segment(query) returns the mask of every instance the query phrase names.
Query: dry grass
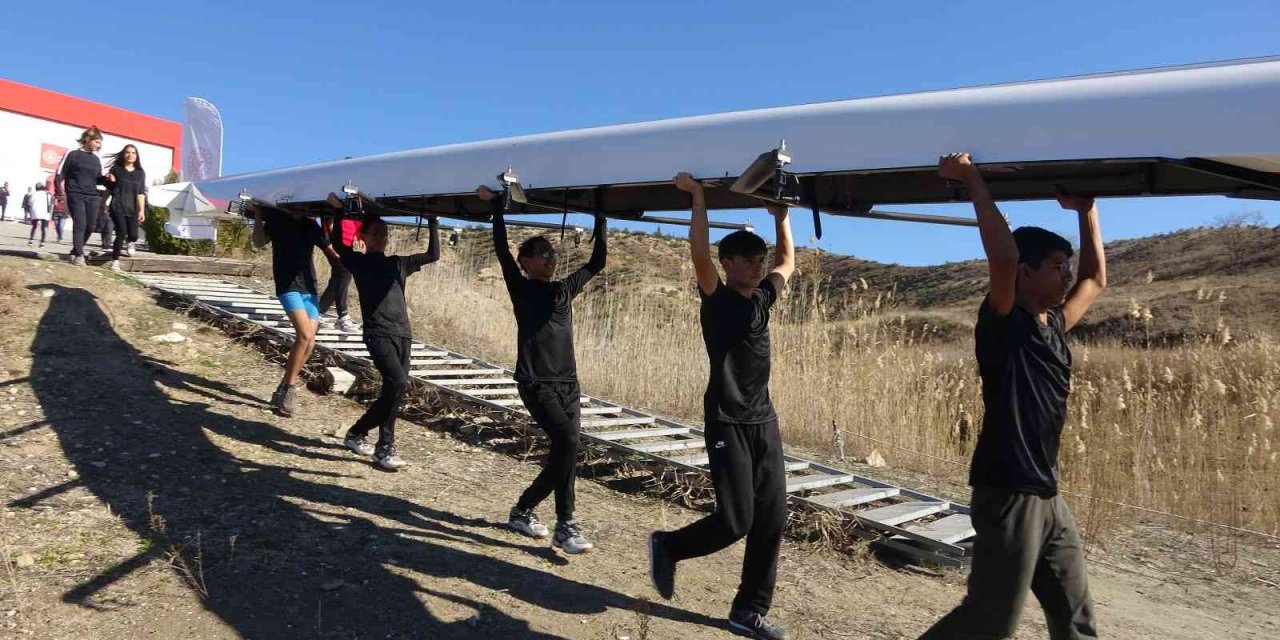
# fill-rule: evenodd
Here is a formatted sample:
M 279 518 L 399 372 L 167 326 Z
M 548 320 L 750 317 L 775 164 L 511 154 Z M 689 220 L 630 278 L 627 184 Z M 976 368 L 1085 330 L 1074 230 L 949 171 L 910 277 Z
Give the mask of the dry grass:
M 1061 481 L 1074 500 L 1093 537 L 1104 537 L 1126 512 L 1114 502 L 1280 535 L 1280 468 L 1274 424 L 1280 417 L 1280 345 L 1262 336 L 1237 345 L 1209 300 L 1198 310 L 1221 329 L 1197 343 L 1164 349 L 1145 349 L 1115 344 L 1078 345 L 1069 417 L 1062 436 Z M 787 443 L 831 453 L 841 443 L 851 457 L 863 457 L 876 449 L 891 465 L 963 483 L 983 410 L 968 319 L 956 313 L 905 312 L 892 306 L 893 293 L 859 285 L 842 293 L 838 302 L 825 296 L 822 278 L 813 268 L 797 279 L 774 313 L 772 392 Z M 707 368 L 692 285 L 676 291 L 624 286 L 617 280 L 599 279 L 575 304 L 575 337 L 580 377 L 589 393 L 685 420 L 699 421 Z M 515 327 L 504 286 L 486 243 L 463 244 L 409 283 L 409 298 L 418 337 L 511 366 L 514 355 Z M 569 249 L 562 263 L 575 267 L 585 259 L 583 249 Z

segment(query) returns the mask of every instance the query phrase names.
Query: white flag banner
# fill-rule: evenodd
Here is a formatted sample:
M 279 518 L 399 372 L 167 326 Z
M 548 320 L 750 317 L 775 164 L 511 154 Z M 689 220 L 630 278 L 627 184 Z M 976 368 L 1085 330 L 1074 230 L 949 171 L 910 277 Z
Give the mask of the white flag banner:
M 184 118 L 182 136 L 182 159 L 180 179 L 184 181 L 196 181 L 219 177 L 222 169 L 222 157 L 223 126 L 219 112 L 213 104 L 201 98 L 189 97 L 184 104 Z

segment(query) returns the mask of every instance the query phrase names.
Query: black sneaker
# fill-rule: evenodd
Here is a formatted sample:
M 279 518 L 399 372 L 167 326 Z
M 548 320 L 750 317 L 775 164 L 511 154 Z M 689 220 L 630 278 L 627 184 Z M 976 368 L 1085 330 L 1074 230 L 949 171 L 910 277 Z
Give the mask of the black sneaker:
M 771 621 L 766 617 L 753 611 L 739 610 L 730 612 L 728 620 L 729 629 L 736 634 L 743 636 L 760 640 L 785 640 L 787 635 L 784 629 L 779 625 Z
M 676 563 L 671 559 L 670 554 L 662 537 L 662 532 L 654 531 L 649 538 L 649 567 L 652 584 L 661 597 L 668 600 L 673 598 Z

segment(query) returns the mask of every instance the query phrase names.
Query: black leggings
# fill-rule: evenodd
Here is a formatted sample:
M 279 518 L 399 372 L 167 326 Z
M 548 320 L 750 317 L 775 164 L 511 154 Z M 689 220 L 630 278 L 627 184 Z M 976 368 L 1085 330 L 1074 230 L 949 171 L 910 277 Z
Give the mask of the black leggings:
M 326 313 L 330 307 L 335 305 L 339 316 L 348 315 L 348 291 L 353 275 L 344 267 L 340 261 L 330 260 L 331 275 L 325 290 L 321 294 L 318 307 L 321 314 Z
M 33 220 L 30 221 L 32 227 L 29 236 L 29 242 L 34 239 L 37 226 L 38 225 L 40 229 L 40 241 L 43 246 L 46 239 L 49 221 L 47 220 Z
M 73 222 L 73 244 L 71 252 L 71 256 L 84 256 L 84 246 L 91 233 L 95 231 L 100 198 L 96 196 L 90 196 L 75 194 L 67 194 L 66 201 L 68 212 Z
M 112 255 L 113 259 L 119 260 L 125 241 L 132 243 L 138 241 L 138 222 L 136 213 L 125 211 L 111 211 L 110 220 L 113 224 L 115 233 Z
M 520 497 L 516 506 L 523 510 L 533 509 L 553 492 L 555 493 L 556 513 L 559 522 L 568 522 L 574 519 L 575 499 L 576 459 L 579 445 L 581 392 L 578 382 L 521 382 L 518 387 L 520 397 L 537 424 L 546 434 L 550 442 L 550 451 L 544 468 Z
M 664 536 L 672 557 L 677 561 L 704 556 L 722 550 L 745 536 L 747 540 L 739 588 L 733 604 L 733 610 L 750 610 L 765 615 L 770 608 L 775 585 L 777 561 L 784 530 L 787 510 L 786 475 L 777 419 L 761 424 L 736 424 L 708 421 L 704 433 L 716 503 L 715 513 Z
M 364 340 L 372 361 L 382 377 L 382 386 L 378 397 L 365 413 L 348 431 L 347 437 L 363 437 L 376 427 L 379 431 L 377 449 L 389 453 L 394 452 L 394 432 L 396 419 L 408 386 L 408 376 L 412 343 L 411 338 L 385 335 L 365 335 Z

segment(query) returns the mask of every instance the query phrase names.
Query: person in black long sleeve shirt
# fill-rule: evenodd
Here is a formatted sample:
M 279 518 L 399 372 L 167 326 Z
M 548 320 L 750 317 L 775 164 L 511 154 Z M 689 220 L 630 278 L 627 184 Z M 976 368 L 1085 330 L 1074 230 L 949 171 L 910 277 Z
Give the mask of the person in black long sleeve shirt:
M 373 455 L 375 463 L 386 469 L 397 470 L 406 464 L 396 453 L 394 445 L 395 421 L 407 389 L 412 341 L 404 288 L 407 277 L 440 258 L 438 222 L 435 217 L 429 218 L 429 239 L 427 251 L 407 256 L 385 256 L 388 233 L 386 224 L 376 217 L 364 220 L 361 232 L 365 242 L 366 253 L 357 253 L 344 243 L 341 216 L 330 226 L 331 243 L 345 268 L 352 274 L 357 288 L 363 320 L 363 336 L 372 360 L 382 378 L 382 385 L 378 398 L 348 431 L 343 441 L 346 447 L 361 455 Z M 370 446 L 365 437 L 375 426 L 379 432 L 377 447 Z
M 510 252 L 502 212 L 492 191 L 480 186 L 476 193 L 483 199 L 495 202 L 493 221 L 493 242 L 513 306 L 518 332 L 516 379 L 522 401 L 539 427 L 545 431 L 550 441 L 550 452 L 545 467 L 521 496 L 511 511 L 509 521 L 511 527 L 531 537 L 544 538 L 550 533 L 536 518 L 532 510 L 554 491 L 558 523 L 551 543 L 570 554 L 583 553 L 593 548 L 574 519 L 576 462 L 580 428 L 580 391 L 574 354 L 572 328 L 572 302 L 582 291 L 588 281 L 605 268 L 607 256 L 606 224 L 604 216 L 596 216 L 592 255 L 586 264 L 562 280 L 552 280 L 556 265 L 556 251 L 543 235 L 531 238 L 520 245 L 518 262 Z
M 84 245 L 95 226 L 100 202 L 100 193 L 97 187 L 105 183 L 101 161 L 97 154 L 102 144 L 102 135 L 96 126 L 83 132 L 79 140 L 81 148 L 70 151 L 65 155 L 55 181 L 57 199 L 65 199 L 68 212 L 73 221 L 73 246 L 71 252 L 72 263 L 78 266 L 85 266 Z

